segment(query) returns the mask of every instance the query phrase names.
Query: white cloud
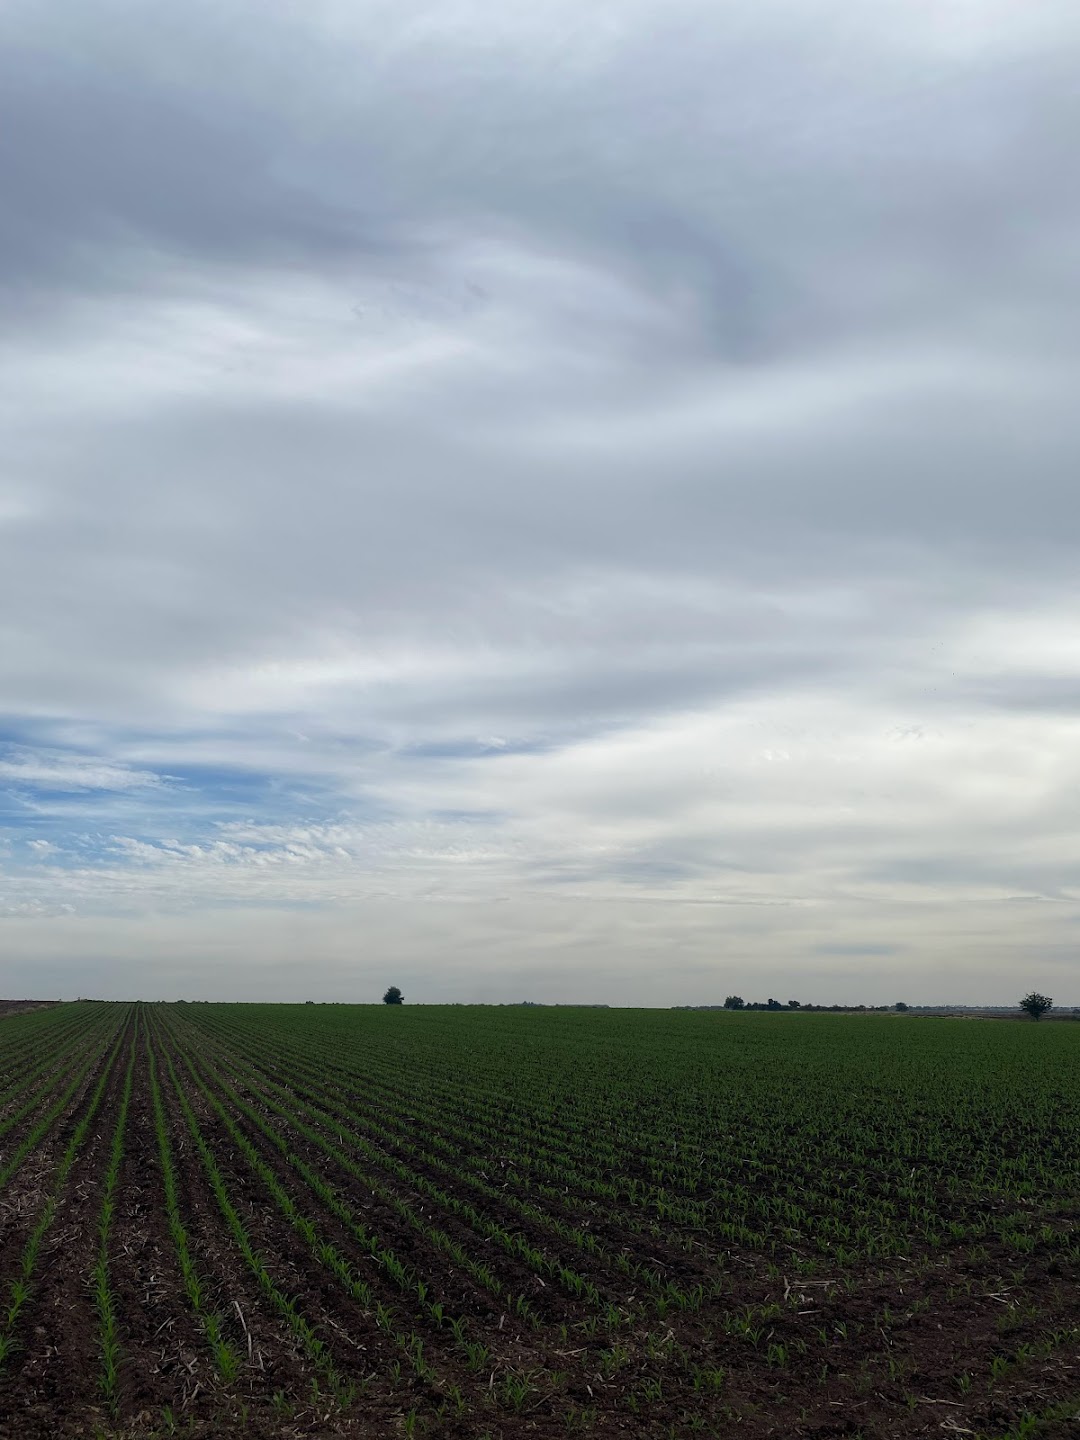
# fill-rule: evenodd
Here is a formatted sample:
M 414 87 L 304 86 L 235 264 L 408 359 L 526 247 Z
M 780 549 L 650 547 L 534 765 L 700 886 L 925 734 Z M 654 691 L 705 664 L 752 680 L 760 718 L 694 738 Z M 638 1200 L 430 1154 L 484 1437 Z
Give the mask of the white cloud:
M 23 752 L 0 760 L 0 784 L 32 787 L 36 790 L 55 791 L 124 791 L 157 786 L 163 783 L 160 776 L 151 772 L 134 770 L 89 757 L 77 757 Z
M 715 998 L 748 972 L 773 989 L 890 999 L 907 974 L 923 995 L 1009 991 L 1020 954 L 1052 969 L 1071 951 L 1078 683 L 1072 536 L 1077 513 L 1076 187 L 1069 187 L 1077 17 L 1063 6 L 763 4 L 599 4 L 324 7 L 272 15 L 195 3 L 174 26 L 98 1 L 4 10 L 0 126 L 26 137 L 0 222 L 4 476 L 0 484 L 0 689 L 14 747 L 0 761 L 14 846 L 0 836 L 0 899 L 11 947 L 46 978 L 74 976 L 90 955 L 119 985 L 143 983 L 127 958 L 161 945 L 168 972 L 222 993 L 264 968 L 284 986 L 289 945 L 304 944 L 306 981 L 337 987 L 361 933 L 386 957 L 407 956 L 422 994 L 455 996 L 492 977 L 572 996 Z M 207 52 L 230 82 L 206 84 Z

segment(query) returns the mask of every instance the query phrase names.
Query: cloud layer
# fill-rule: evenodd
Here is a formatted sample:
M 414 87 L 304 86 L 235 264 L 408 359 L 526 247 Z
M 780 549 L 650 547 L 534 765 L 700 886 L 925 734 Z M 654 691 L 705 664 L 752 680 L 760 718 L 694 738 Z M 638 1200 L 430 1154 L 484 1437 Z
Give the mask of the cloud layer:
M 1080 779 L 1080 586 L 1076 581 L 1078 195 L 1071 181 L 1080 21 L 1065 4 L 794 4 L 612 3 L 591 7 L 326 3 L 292 11 L 195 3 L 167 19 L 104 0 L 33 7 L 23 0 L 0 16 L 0 434 L 0 936 L 15 991 L 374 998 L 392 978 L 412 997 L 710 1002 L 757 986 L 810 999 L 1012 1000 L 1018 983 L 1080 1000 L 1074 787 Z

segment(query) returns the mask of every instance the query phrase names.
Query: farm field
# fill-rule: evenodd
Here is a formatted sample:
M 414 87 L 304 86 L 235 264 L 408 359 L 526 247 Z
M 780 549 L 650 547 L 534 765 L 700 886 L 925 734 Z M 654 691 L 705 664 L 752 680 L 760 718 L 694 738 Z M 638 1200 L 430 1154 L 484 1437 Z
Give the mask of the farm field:
M 1004 1437 L 1080 1436 L 1080 1026 L 870 1016 L 520 1008 L 83 1003 L 10 1014 L 0 1022 L 0 1435 L 479 1437 L 557 1436 Z

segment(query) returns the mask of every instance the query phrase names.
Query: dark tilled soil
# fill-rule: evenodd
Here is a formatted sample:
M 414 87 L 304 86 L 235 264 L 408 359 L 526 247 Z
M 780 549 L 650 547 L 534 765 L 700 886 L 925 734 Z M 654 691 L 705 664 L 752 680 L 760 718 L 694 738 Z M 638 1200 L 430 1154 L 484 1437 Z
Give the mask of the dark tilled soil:
M 418 1267 L 433 1289 L 433 1297 L 443 1301 L 451 1312 L 501 1326 L 499 1333 L 518 1330 L 523 1337 L 533 1333 L 508 1313 L 514 1296 L 525 1296 L 538 1317 L 548 1325 L 579 1323 L 588 1313 L 588 1307 L 565 1295 L 554 1280 L 543 1280 L 518 1257 L 501 1248 L 447 1208 L 441 1208 L 428 1197 L 409 1190 L 400 1176 L 357 1153 L 349 1156 L 384 1192 L 410 1203 L 412 1209 L 455 1242 L 474 1261 L 494 1269 L 503 1288 L 501 1296 L 486 1289 L 432 1244 L 378 1193 L 298 1131 L 292 1129 L 279 1113 L 267 1109 L 264 1116 L 279 1132 L 289 1135 L 290 1151 L 330 1182 L 346 1204 L 406 1263 Z M 253 1143 L 266 1149 L 264 1158 L 278 1160 L 278 1154 L 248 1121 L 242 1121 L 241 1127 Z M 444 1176 L 429 1167 L 414 1165 L 415 1173 L 451 1192 Z M 331 1125 L 311 1126 L 333 1143 L 339 1142 L 338 1129 Z M 258 1109 L 259 1091 L 249 1090 L 244 1098 Z M 304 1185 L 285 1168 L 284 1177 L 288 1183 Z M 563 1257 L 568 1265 L 581 1256 L 572 1251 Z M 476 1195 L 462 1193 L 462 1197 L 475 1206 Z M 520 1222 L 506 1228 L 526 1234 Z M 503 1220 L 492 1210 L 488 1218 Z
M 408 1182 L 381 1160 L 348 1150 L 349 1157 L 387 1192 L 432 1215 L 432 1220 L 474 1260 L 489 1265 L 497 1258 L 497 1271 L 510 1296 L 524 1295 L 538 1315 L 549 1324 L 579 1323 L 589 1315 L 589 1306 L 566 1292 L 557 1279 L 540 1280 L 533 1269 L 483 1235 L 453 1211 L 411 1189 Z M 383 1155 L 406 1166 L 414 1175 L 461 1200 L 510 1233 L 523 1236 L 530 1245 L 595 1284 L 607 1300 L 617 1304 L 627 1285 L 624 1276 L 600 1255 L 587 1253 L 552 1230 L 540 1225 L 502 1198 L 489 1195 L 406 1149 L 395 1136 L 376 1136 L 371 1129 L 357 1130 L 369 1142 L 378 1141 Z M 396 1211 L 296 1130 L 290 1135 L 293 1150 L 319 1170 L 327 1167 L 334 1172 L 334 1184 L 349 1193 L 360 1193 L 376 1229 L 401 1227 Z M 635 1263 L 658 1265 L 655 1245 L 624 1232 L 620 1243 Z M 407 1257 L 419 1247 L 427 1257 L 424 1263 L 438 1265 L 438 1255 L 411 1229 L 406 1228 L 400 1242 Z M 334 1143 L 348 1122 L 331 1118 L 321 1123 L 307 1118 L 305 1122 Z M 259 1077 L 254 1075 L 246 1088 L 245 1098 L 258 1108 L 262 1097 Z M 680 1254 L 680 1276 L 695 1266 L 695 1258 Z M 279 1128 L 288 1129 L 288 1123 L 268 1108 L 265 1117 Z M 536 1196 L 518 1196 L 539 1209 Z M 560 1218 L 575 1224 L 575 1216 L 564 1214 Z M 315 1107 L 319 1102 L 304 1094 Z
M 1046 1413 L 1080 1388 L 1080 1276 L 1060 1245 L 1039 1244 L 1027 1255 L 989 1241 L 976 1262 L 962 1246 L 909 1254 L 904 1260 L 800 1278 L 797 1263 L 708 1241 L 696 1253 L 617 1227 L 617 1213 L 570 1194 L 554 1213 L 583 1224 L 686 1289 L 703 1282 L 716 1288 L 698 1309 L 657 1308 L 656 1296 L 612 1266 L 387 1140 L 386 1152 L 591 1280 L 620 1307 L 623 1319 L 611 1330 L 581 1301 L 374 1160 L 380 1183 L 495 1273 L 507 1293 L 527 1296 L 540 1324 L 531 1326 L 435 1247 L 414 1225 L 275 1113 L 264 1112 L 294 1154 L 330 1183 L 349 1209 L 427 1286 L 427 1299 L 465 1322 L 473 1360 L 410 1290 L 399 1288 L 254 1123 L 234 1112 L 234 1122 L 299 1210 L 394 1314 L 392 1334 L 343 1286 L 285 1215 L 184 1067 L 174 1041 L 149 1017 L 177 1177 L 180 1208 L 207 1302 L 242 1361 L 235 1380 L 223 1379 L 185 1294 L 166 1211 L 145 1049 L 141 1034 L 108 1257 L 124 1352 L 116 1413 L 102 1403 L 98 1319 L 88 1281 L 96 1253 L 103 1182 L 129 1052 L 119 1054 L 103 1103 L 62 1196 L 16 1336 L 20 1347 L 0 1369 L 0 1440 L 63 1437 L 343 1437 L 370 1440 L 411 1435 L 447 1440 L 718 1436 L 814 1440 L 1016 1435 L 1025 1415 Z M 168 1074 L 169 1055 L 247 1234 L 276 1285 L 314 1330 L 355 1397 L 338 1401 L 238 1248 L 217 1203 Z M 88 1087 L 0 1198 L 0 1275 L 6 1295 L 23 1241 L 47 1194 L 52 1168 L 90 1095 Z M 1080 1417 L 1063 1409 L 1034 1432 L 1045 1440 L 1080 1440 Z M 208 1050 L 195 1066 L 229 1111 Z M 1076 1228 L 1075 1209 L 1064 1202 L 1050 1216 L 1059 1234 Z M 409 1356 L 417 1340 L 434 1375 L 418 1377 Z M 261 1081 L 254 1075 L 242 1093 L 258 1111 Z
M 247 1397 L 251 1395 L 299 1392 L 307 1383 L 304 1362 L 278 1314 L 267 1305 L 248 1267 L 232 1241 L 194 1146 L 165 1066 L 159 1063 L 159 1075 L 178 1184 L 178 1202 L 199 1276 L 207 1296 L 204 1309 L 221 1317 L 225 1337 L 242 1358 L 243 1369 L 237 1387 Z M 173 1258 L 173 1307 L 185 1307 L 178 1262 Z M 208 1377 L 204 1388 L 213 1388 L 210 1351 L 204 1339 L 202 1368 Z M 147 1161 L 158 1166 L 155 1140 L 155 1152 Z M 234 1204 L 243 1197 L 232 1193 Z
M 199 1389 L 214 1389 L 215 1375 L 201 1329 L 187 1306 L 176 1304 L 180 1277 L 174 1241 L 170 1235 L 151 1104 L 147 1058 L 142 1045 L 138 1051 L 125 1148 L 118 1189 L 119 1203 L 112 1227 L 110 1247 L 111 1279 L 124 1340 L 125 1359 L 120 1374 L 119 1413 L 127 1415 L 159 1416 L 165 1407 L 182 1414 Z
M 28 1304 L 22 1316 L 17 1351 L 8 1362 L 3 1375 L 3 1402 L 14 1405 L 27 1432 L 50 1416 L 74 1414 L 96 1415 L 98 1407 L 98 1321 L 89 1278 L 97 1254 L 97 1232 L 105 1171 L 123 1085 L 126 1057 L 123 1049 L 115 1058 L 103 1098 L 69 1176 L 51 1227 L 44 1238 Z M 68 1111 L 55 1132 L 57 1161 L 84 1112 L 101 1071 L 89 1077 L 79 1109 Z

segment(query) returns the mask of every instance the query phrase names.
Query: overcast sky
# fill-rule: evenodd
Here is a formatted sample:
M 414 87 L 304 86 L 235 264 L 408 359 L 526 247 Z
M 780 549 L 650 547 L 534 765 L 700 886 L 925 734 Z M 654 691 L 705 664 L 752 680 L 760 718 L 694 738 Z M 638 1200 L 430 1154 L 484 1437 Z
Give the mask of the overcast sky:
M 818 1001 L 1011 1002 L 1031 986 L 1080 1005 L 1080 186 L 1080 11 L 1072 0 L 547 0 L 312 0 L 302 5 L 8 0 L 0 14 L 0 985 L 4 994 L 375 1000 L 392 981 L 412 1000 L 577 1000 L 627 1004 L 718 1003 L 727 993 Z

